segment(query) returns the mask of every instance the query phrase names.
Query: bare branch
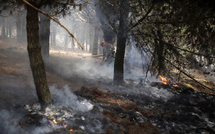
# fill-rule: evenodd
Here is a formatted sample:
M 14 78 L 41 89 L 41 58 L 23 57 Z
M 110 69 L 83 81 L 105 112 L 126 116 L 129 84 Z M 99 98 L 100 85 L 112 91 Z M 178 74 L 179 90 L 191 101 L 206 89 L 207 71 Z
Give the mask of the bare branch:
M 188 52 L 195 55 L 207 57 L 207 55 L 201 53 L 197 53 L 184 49 L 174 46 L 172 47 L 176 47 L 174 48 L 178 49 L 182 51 Z M 211 58 L 215 58 L 215 57 L 209 57 Z
M 141 24 L 142 22 L 148 15 L 152 10 L 154 6 L 154 4 L 153 4 L 146 14 L 139 20 L 138 21 L 137 23 L 136 23 L 127 30 L 129 31 L 135 27 Z

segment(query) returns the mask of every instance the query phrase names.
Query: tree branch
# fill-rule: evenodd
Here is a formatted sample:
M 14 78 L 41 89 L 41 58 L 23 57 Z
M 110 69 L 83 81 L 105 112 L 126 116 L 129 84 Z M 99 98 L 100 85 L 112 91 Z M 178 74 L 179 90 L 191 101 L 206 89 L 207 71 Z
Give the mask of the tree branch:
M 75 39 L 75 40 L 81 48 L 83 50 L 84 50 L 83 46 L 82 46 L 75 36 L 63 25 L 55 18 L 54 17 L 39 9 L 31 4 L 25 0 L 22 0 L 22 1 L 36 10 L 41 13 L 50 18 L 57 23 L 68 32 L 71 37 Z
M 164 57 L 164 61 L 165 60 L 171 65 L 185 75 L 191 79 L 205 88 L 206 88 L 212 91 L 215 91 L 215 89 L 210 88 L 202 83 L 198 81 L 194 78 L 181 69 L 175 65 L 170 61 Z M 152 53 L 152 54 L 154 53 L 150 50 L 149 49 L 150 53 Z
M 182 51 L 188 52 L 195 55 L 207 57 L 207 55 L 201 53 L 197 53 L 184 49 L 180 48 L 176 46 L 172 46 L 175 47 L 177 49 L 178 49 Z M 214 55 L 213 57 L 209 57 L 211 58 L 215 58 Z
M 154 4 L 153 4 L 146 14 L 140 19 L 139 19 L 137 23 L 136 23 L 127 30 L 129 31 L 135 27 L 141 24 L 142 22 L 148 15 L 152 10 L 154 6 Z
M 174 67 L 185 75 L 190 78 L 197 83 L 206 88 L 210 90 L 215 91 L 215 89 L 210 88 L 207 86 L 198 81 L 184 71 L 182 70 L 171 62 L 165 58 L 164 59 Z

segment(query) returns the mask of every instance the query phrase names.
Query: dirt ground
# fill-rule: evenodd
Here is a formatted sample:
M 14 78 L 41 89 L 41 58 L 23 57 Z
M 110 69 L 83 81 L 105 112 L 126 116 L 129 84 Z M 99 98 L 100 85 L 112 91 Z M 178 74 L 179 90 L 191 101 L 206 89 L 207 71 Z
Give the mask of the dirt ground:
M 119 95 L 100 89 L 89 87 L 96 87 L 97 85 L 101 85 L 100 81 L 90 81 L 84 77 L 77 75 L 78 72 L 71 72 L 72 76 L 66 74 L 71 70 L 63 70 L 66 68 L 55 68 L 56 64 L 63 64 L 66 66 L 73 67 L 73 69 L 78 68 L 75 66 L 73 66 L 74 63 L 87 60 L 92 60 L 96 63 L 100 63 L 101 59 L 100 57 L 94 57 L 90 54 L 85 52 L 79 51 L 63 51 L 51 50 L 50 54 L 50 58 L 52 62 L 45 61 L 49 63 L 46 67 L 46 73 L 49 86 L 63 87 L 64 85 L 68 85 L 74 92 L 83 97 L 90 99 L 96 103 L 102 103 L 104 107 L 108 107 L 112 110 L 104 110 L 103 114 L 109 118 L 110 118 L 110 122 L 121 124 L 126 128 L 127 132 L 132 134 L 137 133 L 141 131 L 141 133 L 159 133 L 159 130 L 153 126 L 151 122 L 142 122 L 138 124 L 130 121 L 129 118 L 119 116 L 119 106 L 122 113 L 126 113 L 126 114 L 137 111 L 141 111 L 139 112 L 146 117 L 153 117 L 156 112 L 149 110 L 143 110 L 139 107 L 135 101 L 131 101 L 122 97 L 122 99 Z M 27 46 L 25 43 L 17 43 L 16 40 L 10 39 L 0 39 L 0 101 L 0 109 L 9 109 L 12 107 L 27 104 L 32 104 L 37 101 L 37 98 L 29 62 L 28 55 L 26 50 Z M 215 88 L 214 81 L 208 77 L 203 75 L 203 71 L 195 71 L 196 78 L 211 88 Z M 215 92 L 205 89 L 188 79 L 185 79 L 182 83 L 196 90 L 212 94 L 214 94 Z M 168 114 L 162 114 L 161 117 L 168 119 L 173 118 Z M 106 133 L 110 134 L 114 133 L 112 129 L 107 129 Z

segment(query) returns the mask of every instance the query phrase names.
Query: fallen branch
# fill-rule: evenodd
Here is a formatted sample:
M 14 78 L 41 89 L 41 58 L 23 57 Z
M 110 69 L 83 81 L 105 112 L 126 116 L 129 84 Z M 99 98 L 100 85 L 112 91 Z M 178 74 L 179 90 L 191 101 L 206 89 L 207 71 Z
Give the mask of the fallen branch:
M 47 16 L 53 20 L 57 23 L 68 32 L 71 37 L 75 39 L 75 40 L 81 48 L 83 50 L 84 50 L 83 46 L 82 46 L 75 36 L 63 25 L 54 17 L 43 11 L 34 6 L 25 0 L 22 0 L 22 1 L 36 10 L 41 13 Z
M 210 90 L 215 91 L 214 89 L 210 88 L 202 83 L 198 81 L 194 78 L 188 74 L 184 71 L 182 70 L 171 62 L 165 58 L 164 59 L 168 62 L 174 67 L 182 73 L 193 80 L 194 81 L 204 87 Z

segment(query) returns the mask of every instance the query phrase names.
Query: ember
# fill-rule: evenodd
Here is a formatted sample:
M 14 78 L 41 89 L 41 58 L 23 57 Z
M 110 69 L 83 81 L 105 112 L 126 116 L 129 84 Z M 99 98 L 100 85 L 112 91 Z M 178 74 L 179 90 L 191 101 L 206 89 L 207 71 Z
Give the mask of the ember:
M 56 124 L 57 124 L 57 121 L 55 120 L 52 121 Z
M 167 82 L 161 82 L 166 85 L 167 85 Z
M 179 85 L 175 84 L 172 85 L 175 87 L 179 87 Z

